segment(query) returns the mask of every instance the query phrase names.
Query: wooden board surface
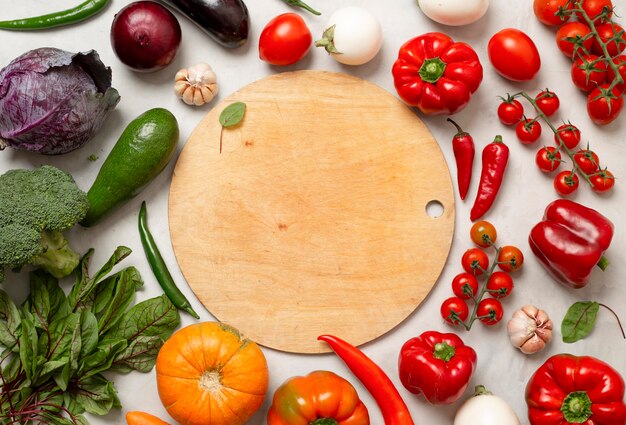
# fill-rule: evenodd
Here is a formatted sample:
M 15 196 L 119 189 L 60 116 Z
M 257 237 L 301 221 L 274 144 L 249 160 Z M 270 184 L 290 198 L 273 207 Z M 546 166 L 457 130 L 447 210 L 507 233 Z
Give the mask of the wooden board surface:
M 416 309 L 435 283 L 445 263 L 451 243 L 454 226 L 454 198 L 450 174 L 439 147 L 421 120 L 390 93 L 364 80 L 343 74 L 315 71 L 301 71 L 272 75 L 241 89 L 214 107 L 191 135 L 176 164 L 169 196 L 169 223 L 173 247 L 183 274 L 197 297 L 218 320 L 229 323 L 261 345 L 289 352 L 314 353 L 327 351 L 326 345 L 315 340 L 319 334 L 331 333 L 357 345 L 373 340 L 399 324 Z M 219 152 L 220 128 L 219 113 L 233 101 L 243 101 L 248 106 L 244 122 L 223 132 L 223 152 Z M 443 204 L 443 215 L 433 218 L 426 213 L 426 205 L 433 200 Z

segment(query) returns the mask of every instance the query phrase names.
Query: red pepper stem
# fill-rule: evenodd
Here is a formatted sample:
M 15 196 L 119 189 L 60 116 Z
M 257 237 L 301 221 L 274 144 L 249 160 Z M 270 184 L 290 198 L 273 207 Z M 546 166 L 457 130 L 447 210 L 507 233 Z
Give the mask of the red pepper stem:
M 314 421 L 309 423 L 309 425 L 338 425 L 338 423 L 335 419 L 331 418 L 319 418 L 321 419 L 317 419 Z
M 569 423 L 584 423 L 593 415 L 591 408 L 592 403 L 586 391 L 576 391 L 568 394 L 565 398 L 560 409 L 563 414 L 564 419 Z
M 605 271 L 607 267 L 608 267 L 610 263 L 608 259 L 604 256 L 602 256 L 596 265 L 603 271 Z
M 445 340 L 444 342 L 436 343 L 434 346 L 433 356 L 438 359 L 442 360 L 446 362 L 450 361 L 455 355 L 456 351 L 454 346 L 449 345 Z
M 446 68 L 446 63 L 442 61 L 439 57 L 434 58 L 425 59 L 418 72 L 419 75 L 422 80 L 428 83 L 436 83 L 441 77 L 443 75 Z
M 450 118 L 447 118 L 447 121 L 451 123 L 455 126 L 457 130 L 457 135 L 456 133 L 455 137 L 460 137 L 467 136 L 469 133 L 465 131 L 454 121 Z
M 321 335 L 316 339 L 326 342 L 360 381 L 370 393 L 375 400 L 379 407 L 383 416 L 385 425 L 414 425 L 409 410 L 393 383 L 383 370 L 361 351 L 357 348 L 335 336 L 329 335 Z

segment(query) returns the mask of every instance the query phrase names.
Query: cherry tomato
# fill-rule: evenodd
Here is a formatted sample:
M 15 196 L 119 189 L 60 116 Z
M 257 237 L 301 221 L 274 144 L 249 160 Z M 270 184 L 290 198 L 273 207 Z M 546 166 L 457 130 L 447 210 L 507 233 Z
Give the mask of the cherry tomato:
M 623 92 L 626 88 L 626 55 L 620 55 L 613 58 L 614 65 L 617 65 L 619 73 L 623 82 L 616 85 L 617 89 Z M 616 77 L 615 73 L 611 67 L 608 67 L 607 74 L 607 78 L 606 82 L 610 84 Z
M 583 91 L 588 92 L 605 83 L 608 75 L 606 60 L 595 55 L 589 54 L 578 58 L 573 62 L 571 70 L 571 79 L 576 87 Z
M 523 117 L 524 109 L 521 103 L 514 99 L 506 99 L 499 105 L 497 113 L 500 120 L 503 124 L 509 126 L 518 123 Z
M 606 47 L 609 54 L 612 58 L 618 55 L 626 48 L 626 34 L 621 26 L 613 22 L 600 25 L 595 28 L 599 36 L 604 43 L 608 43 Z M 592 48 L 592 52 L 600 56 L 604 54 L 600 45 L 594 37 L 594 42 Z M 621 37 L 615 35 L 621 33 Z
M 590 177 L 591 184 L 594 191 L 599 193 L 606 192 L 612 189 L 615 183 L 615 179 L 613 174 L 609 171 L 605 169 L 591 176 Z
M 570 16 L 563 13 L 557 14 L 561 11 L 572 10 L 572 3 L 568 0 L 534 0 L 533 9 L 534 13 L 538 20 L 544 24 L 552 26 L 559 25 L 569 20 Z
M 497 238 L 497 232 L 494 225 L 489 222 L 483 220 L 477 222 L 473 224 L 470 230 L 470 236 L 473 242 L 477 245 L 484 248 L 489 247 L 496 242 Z
M 579 149 L 574 155 L 574 160 L 582 172 L 588 175 L 595 173 L 599 168 L 599 160 L 598 155 L 594 152 L 588 149 Z
M 544 90 L 537 94 L 535 101 L 538 107 L 546 116 L 550 117 L 559 109 L 560 103 L 558 96 L 553 92 L 548 90 Z
M 581 139 L 581 135 L 579 129 L 575 126 L 571 124 L 563 124 L 557 128 L 557 132 L 560 139 L 565 146 L 570 150 L 574 149 L 580 143 Z M 555 133 L 554 139 L 557 146 L 561 146 L 559 139 Z
M 579 185 L 579 180 L 578 176 L 574 173 L 570 171 L 562 171 L 555 176 L 554 183 L 554 187 L 557 193 L 562 196 L 566 196 L 576 191 Z
M 469 273 L 465 272 L 457 275 L 453 278 L 452 283 L 452 289 L 454 294 L 458 297 L 462 299 L 468 299 L 474 296 L 478 293 L 478 289 L 479 285 L 476 277 Z
M 524 260 L 523 254 L 520 249 L 514 246 L 507 245 L 501 248 L 497 258 L 498 266 L 500 269 L 506 272 L 513 272 L 518 270 L 522 267 Z
M 559 50 L 566 56 L 571 59 L 574 59 L 576 55 L 575 52 L 579 50 L 581 44 L 588 53 L 593 45 L 594 37 L 591 33 L 590 27 L 581 22 L 568 22 L 559 28 L 556 34 L 556 40 Z M 585 53 L 581 49 L 580 53 Z
M 444 319 L 449 323 L 454 325 L 465 321 L 469 314 L 469 309 L 467 305 L 464 300 L 458 297 L 451 297 L 443 301 L 440 309 L 440 313 L 443 319 Z
M 469 273 L 475 276 L 478 276 L 484 273 L 487 269 L 489 265 L 489 259 L 486 253 L 480 249 L 476 248 L 470 248 L 463 254 L 461 262 L 464 270 Z
M 615 86 L 610 92 L 608 89 L 609 85 L 605 84 L 596 88 L 588 95 L 587 104 L 587 108 L 588 114 L 594 123 L 598 125 L 604 125 L 608 124 L 617 118 L 624 106 L 624 99 L 620 90 Z
M 598 24 L 604 22 L 609 22 L 606 20 L 611 18 L 612 14 L 613 5 L 611 0 L 583 0 L 581 5 L 583 10 L 584 10 L 590 19 L 595 20 L 594 24 Z M 579 21 L 585 22 L 584 16 L 581 12 L 577 12 L 576 15 Z M 606 17 L 595 19 L 598 16 L 605 11 L 605 6 L 609 12 Z
M 502 319 L 503 315 L 503 310 L 501 302 L 497 299 L 491 298 L 485 298 L 479 302 L 476 312 L 477 316 L 482 323 L 489 326 L 495 325 L 497 323 Z
M 498 73 L 505 78 L 515 81 L 527 81 L 533 79 L 540 69 L 541 63 L 540 56 L 536 46 L 529 36 L 517 29 L 512 28 L 508 28 L 500 31 L 491 37 L 488 44 L 488 55 L 491 62 Z
M 538 150 L 535 159 L 536 164 L 541 171 L 547 173 L 554 171 L 560 166 L 561 162 L 561 155 L 557 148 L 550 146 L 544 147 Z
M 536 142 L 539 138 L 542 131 L 540 123 L 536 120 L 527 118 L 518 123 L 516 127 L 516 135 L 520 142 L 527 145 Z
M 284 66 L 295 63 L 303 58 L 309 50 L 312 42 L 312 35 L 306 24 L 300 15 L 293 13 L 284 13 L 272 19 L 264 28 L 261 33 L 259 40 L 259 55 L 260 59 L 273 65 Z
M 508 296 L 512 292 L 514 285 L 513 280 L 509 274 L 505 272 L 501 271 L 494 271 L 489 278 L 487 284 L 487 289 L 492 297 L 500 299 Z

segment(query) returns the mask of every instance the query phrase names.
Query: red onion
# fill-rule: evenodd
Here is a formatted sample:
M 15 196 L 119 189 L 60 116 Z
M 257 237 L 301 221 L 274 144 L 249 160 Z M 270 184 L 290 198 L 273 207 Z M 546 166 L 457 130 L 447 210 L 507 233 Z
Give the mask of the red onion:
M 181 41 L 181 28 L 176 18 L 169 10 L 157 3 L 150 1 L 137 1 L 126 6 L 115 15 L 111 29 L 111 41 L 113 49 L 119 60 L 135 71 L 144 72 L 153 72 L 164 68 L 172 62 L 176 54 Z

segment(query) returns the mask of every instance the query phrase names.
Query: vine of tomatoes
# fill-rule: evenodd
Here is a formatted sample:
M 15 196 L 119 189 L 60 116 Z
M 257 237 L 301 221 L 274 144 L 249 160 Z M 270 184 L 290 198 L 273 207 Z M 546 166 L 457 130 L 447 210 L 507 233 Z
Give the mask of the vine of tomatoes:
M 534 12 L 538 20 L 547 25 L 553 26 L 560 25 L 556 34 L 556 42 L 559 49 L 563 54 L 572 60 L 571 77 L 575 86 L 587 94 L 587 111 L 593 122 L 598 125 L 605 125 L 615 120 L 624 108 L 624 95 L 626 88 L 626 34 L 623 27 L 614 21 L 613 5 L 612 0 L 534 0 Z
M 559 171 L 554 178 L 553 185 L 556 192 L 562 196 L 567 196 L 575 192 L 583 180 L 597 193 L 607 192 L 613 189 L 615 182 L 615 175 L 605 167 L 601 167 L 599 156 L 587 146 L 586 148 L 579 147 L 582 139 L 580 130 L 574 125 L 568 122 L 557 127 L 549 121 L 548 114 L 553 115 L 558 108 L 559 104 L 557 95 L 546 88 L 533 98 L 525 92 L 521 92 L 504 97 L 498 108 L 498 115 L 502 123 L 510 126 L 515 125 L 515 130 L 520 143 L 528 145 L 534 144 L 539 138 L 542 131 L 541 122 L 548 126 L 554 134 L 554 146 L 543 146 L 536 152 L 535 161 L 538 168 L 545 173 L 551 173 L 557 171 L 564 162 L 563 155 L 569 157 L 572 166 L 569 170 Z M 522 103 L 517 99 L 526 99 L 533 107 L 534 118 L 526 118 Z
M 470 237 L 477 246 L 469 249 L 463 254 L 461 262 L 464 272 L 457 274 L 453 279 L 451 285 L 454 296 L 443 301 L 440 311 L 442 318 L 451 325 L 460 325 L 469 331 L 476 319 L 488 327 L 499 323 L 503 316 L 503 308 L 501 299 L 507 297 L 512 292 L 514 284 L 510 274 L 520 269 L 524 261 L 523 253 L 516 247 L 511 245 L 500 247 L 496 247 L 497 232 L 494 226 L 488 221 L 477 221 L 470 230 Z M 486 251 L 491 248 L 495 249 L 494 259 L 491 263 Z M 474 304 L 470 315 L 469 302 Z

